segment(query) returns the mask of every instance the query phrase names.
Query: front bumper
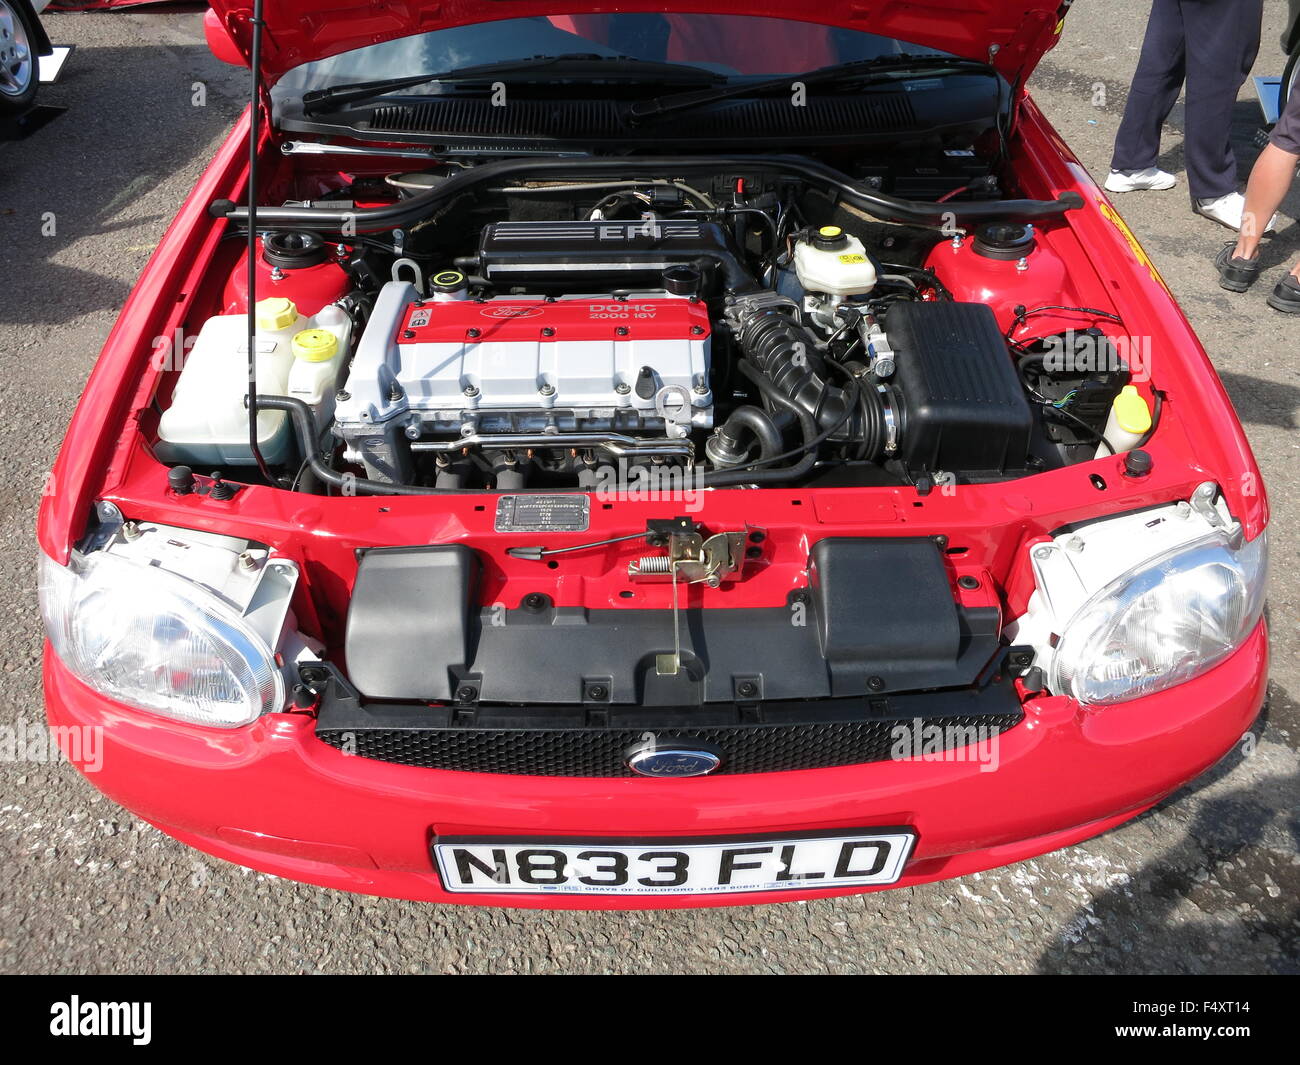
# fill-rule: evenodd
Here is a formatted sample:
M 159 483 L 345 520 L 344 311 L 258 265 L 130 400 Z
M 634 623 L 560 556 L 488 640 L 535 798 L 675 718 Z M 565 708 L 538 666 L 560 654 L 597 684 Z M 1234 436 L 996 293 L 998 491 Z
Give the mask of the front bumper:
M 1012 863 L 1089 838 L 1147 809 L 1218 761 L 1250 726 L 1265 699 L 1268 633 L 1263 621 L 1236 654 L 1204 676 L 1158 695 L 1100 711 L 1085 711 L 1063 696 L 1030 699 L 1023 723 L 998 737 L 995 768 L 969 761 L 892 761 L 817 770 L 672 780 L 526 777 L 421 769 L 352 757 L 316 739 L 310 714 L 277 714 L 230 732 L 167 723 L 104 698 L 71 676 L 47 645 L 44 671 L 49 722 L 61 730 L 103 728 L 93 783 L 112 799 L 179 840 L 226 860 L 290 879 L 372 895 L 428 901 L 575 909 L 677 908 L 809 899 L 854 892 L 822 889 L 695 897 L 647 897 L 452 895 L 443 891 L 429 855 L 432 836 L 666 837 L 772 834 L 796 830 L 912 825 L 920 837 L 898 886 L 911 886 Z

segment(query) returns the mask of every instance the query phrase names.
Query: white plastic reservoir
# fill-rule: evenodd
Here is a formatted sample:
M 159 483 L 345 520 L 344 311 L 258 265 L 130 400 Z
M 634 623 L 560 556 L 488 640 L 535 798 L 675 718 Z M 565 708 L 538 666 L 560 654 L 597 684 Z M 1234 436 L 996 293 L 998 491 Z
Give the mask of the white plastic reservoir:
M 825 293 L 839 302 L 850 296 L 868 294 L 877 284 L 876 270 L 861 241 L 836 226 L 823 226 L 809 239 L 797 241 L 794 250 L 794 265 L 799 282 L 806 291 Z
M 205 322 L 185 362 L 168 409 L 162 415 L 156 452 L 161 461 L 216 469 L 227 465 L 251 465 L 254 461 L 248 441 L 247 317 L 238 314 L 214 316 Z M 294 397 L 312 404 L 320 428 L 329 414 L 349 346 L 351 319 L 340 307 L 328 305 L 312 318 L 302 317 L 291 300 L 278 297 L 257 302 L 256 363 L 258 393 Z M 282 411 L 258 411 L 258 446 L 269 465 L 289 462 L 295 451 L 290 423 Z

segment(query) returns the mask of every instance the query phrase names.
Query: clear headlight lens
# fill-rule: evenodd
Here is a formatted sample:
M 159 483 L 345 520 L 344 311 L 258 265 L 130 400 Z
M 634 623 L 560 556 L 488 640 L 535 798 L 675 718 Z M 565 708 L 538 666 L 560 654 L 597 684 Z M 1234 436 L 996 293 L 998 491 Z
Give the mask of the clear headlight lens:
M 1111 582 L 1086 602 L 1065 626 L 1052 661 L 1050 690 L 1071 695 L 1083 704 L 1111 704 L 1137 698 L 1170 688 L 1204 673 L 1234 652 L 1254 629 L 1263 611 L 1267 570 L 1266 533 L 1234 549 L 1227 534 L 1219 530 L 1148 561 Z
M 284 682 L 271 649 L 227 604 L 199 585 L 154 566 L 145 566 L 102 551 L 77 558 L 67 568 L 40 554 L 40 601 L 47 633 L 58 656 L 73 673 L 97 691 L 128 704 L 166 716 L 201 725 L 229 728 L 245 725 L 267 711 L 284 708 Z

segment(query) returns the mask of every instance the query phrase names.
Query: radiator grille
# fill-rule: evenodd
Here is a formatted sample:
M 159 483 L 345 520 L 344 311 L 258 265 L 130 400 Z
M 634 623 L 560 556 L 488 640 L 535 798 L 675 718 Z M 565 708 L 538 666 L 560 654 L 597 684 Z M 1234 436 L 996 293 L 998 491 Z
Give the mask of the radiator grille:
M 508 729 L 435 727 L 403 728 L 318 728 L 317 735 L 326 743 L 362 757 L 407 766 L 496 774 L 575 777 L 634 777 L 624 763 L 624 752 L 643 738 L 646 730 L 610 728 Z M 887 719 L 777 725 L 745 725 L 711 728 L 666 729 L 655 734 L 659 745 L 691 740 L 710 744 L 721 750 L 725 759 L 717 774 L 771 773 L 888 761 L 895 746 L 895 726 L 911 724 L 892 717 Z M 960 748 L 971 740 L 995 736 L 1018 724 L 1024 716 L 1019 712 L 924 718 L 925 729 L 938 728 L 945 750 Z

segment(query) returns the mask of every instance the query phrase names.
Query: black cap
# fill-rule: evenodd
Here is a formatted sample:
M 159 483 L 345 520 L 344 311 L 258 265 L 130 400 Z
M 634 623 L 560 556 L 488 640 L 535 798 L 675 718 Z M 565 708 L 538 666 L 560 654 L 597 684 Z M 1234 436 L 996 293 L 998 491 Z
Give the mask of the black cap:
M 1124 469 L 1125 476 L 1132 477 L 1142 477 L 1148 475 L 1153 467 L 1153 461 L 1148 452 L 1139 449 L 1127 452 L 1125 456 Z
M 174 467 L 168 471 L 168 485 L 173 492 L 178 495 L 187 495 L 193 493 L 195 480 L 194 475 L 190 467 L 182 465 Z
M 454 293 L 466 287 L 467 279 L 464 273 L 456 270 L 444 270 L 436 274 L 430 279 L 429 286 L 430 291 L 449 293 Z
M 690 297 L 698 295 L 702 281 L 701 272 L 693 266 L 683 264 L 670 267 L 665 270 L 662 275 L 662 280 L 665 291 L 671 294 L 684 297 Z
M 325 262 L 329 255 L 325 242 L 320 235 L 309 231 L 275 231 L 266 234 L 263 240 L 263 258 L 269 265 L 284 269 L 292 269 L 313 266 Z
M 983 225 L 976 231 L 973 247 L 974 252 L 984 258 L 1006 261 L 1013 261 L 1027 256 L 1034 250 L 1035 242 L 1033 225 L 1014 222 L 994 222 Z

